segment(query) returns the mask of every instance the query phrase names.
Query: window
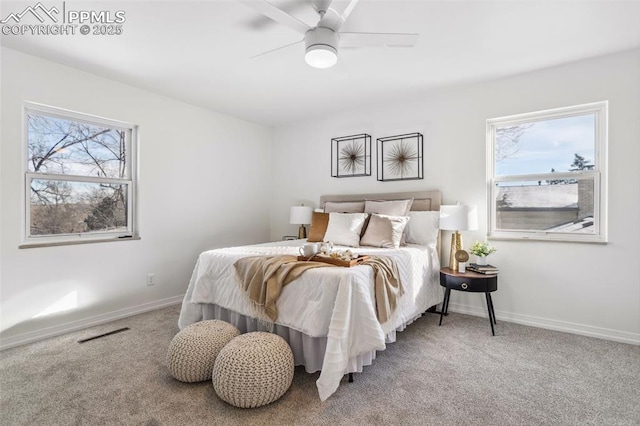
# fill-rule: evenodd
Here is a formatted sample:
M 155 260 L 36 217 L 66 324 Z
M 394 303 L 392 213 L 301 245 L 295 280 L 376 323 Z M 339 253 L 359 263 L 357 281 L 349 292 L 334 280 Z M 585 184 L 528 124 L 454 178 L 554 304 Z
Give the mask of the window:
M 79 243 L 131 238 L 137 238 L 135 218 L 136 136 L 136 126 L 125 123 L 35 104 L 27 103 L 24 110 L 26 153 L 25 176 L 25 240 L 21 247 Z
M 489 200 L 489 237 L 496 238 L 606 242 L 606 185 L 607 101 L 590 104 L 487 120 L 487 129 Z

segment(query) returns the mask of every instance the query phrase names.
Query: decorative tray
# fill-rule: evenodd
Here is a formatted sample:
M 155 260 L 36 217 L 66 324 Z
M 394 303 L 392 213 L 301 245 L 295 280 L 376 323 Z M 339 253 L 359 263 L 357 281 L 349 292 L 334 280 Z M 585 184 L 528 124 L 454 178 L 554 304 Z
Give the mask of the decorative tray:
M 316 255 L 311 257 L 298 256 L 298 261 L 312 261 L 321 262 L 343 267 L 349 267 L 356 266 L 360 264 L 371 257 L 367 255 L 363 255 L 359 256 L 355 259 L 350 260 L 350 261 L 337 258 L 320 255 Z

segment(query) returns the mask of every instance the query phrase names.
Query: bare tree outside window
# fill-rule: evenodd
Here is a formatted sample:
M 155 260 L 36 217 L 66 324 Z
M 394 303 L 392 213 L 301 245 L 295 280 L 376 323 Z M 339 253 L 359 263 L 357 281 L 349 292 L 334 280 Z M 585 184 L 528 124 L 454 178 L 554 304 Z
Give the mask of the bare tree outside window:
M 130 166 L 132 129 L 79 119 L 48 113 L 44 111 L 27 109 L 26 117 L 27 127 L 27 176 L 29 196 L 29 222 L 27 236 L 83 235 L 93 233 L 127 233 L 131 228 L 129 207 L 132 179 Z
M 519 143 L 521 137 L 527 130 L 533 126 L 532 122 L 527 124 L 519 124 L 497 128 L 496 131 L 496 136 L 495 161 L 499 162 L 517 153 L 521 147 Z

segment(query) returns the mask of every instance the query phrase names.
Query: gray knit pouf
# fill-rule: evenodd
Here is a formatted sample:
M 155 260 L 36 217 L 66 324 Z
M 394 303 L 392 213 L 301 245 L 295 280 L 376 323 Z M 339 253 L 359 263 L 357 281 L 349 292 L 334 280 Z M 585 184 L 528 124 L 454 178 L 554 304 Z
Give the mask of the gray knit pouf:
M 168 367 L 172 375 L 178 380 L 185 382 L 197 382 L 211 379 L 214 363 L 216 358 L 223 347 L 241 333 L 237 328 L 226 322 L 218 320 L 209 320 L 191 324 L 176 334 L 170 344 L 167 357 Z
M 279 399 L 288 389 L 292 383 L 294 372 L 294 359 L 293 354 L 288 344 L 284 339 L 277 335 L 264 332 L 253 332 L 237 336 L 221 350 L 215 361 L 212 379 L 214 389 L 220 398 L 232 405 L 237 407 L 248 408 L 263 406 Z

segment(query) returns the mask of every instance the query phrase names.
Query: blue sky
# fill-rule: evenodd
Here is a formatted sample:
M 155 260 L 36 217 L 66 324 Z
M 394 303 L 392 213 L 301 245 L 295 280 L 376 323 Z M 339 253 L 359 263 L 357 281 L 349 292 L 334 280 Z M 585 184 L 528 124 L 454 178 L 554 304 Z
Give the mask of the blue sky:
M 568 171 L 576 153 L 580 154 L 593 164 L 595 160 L 595 114 L 584 115 L 541 121 L 536 122 L 524 132 L 519 139 L 517 152 L 496 163 L 496 175 L 510 175 L 544 173 L 550 172 L 552 168 L 559 173 Z

